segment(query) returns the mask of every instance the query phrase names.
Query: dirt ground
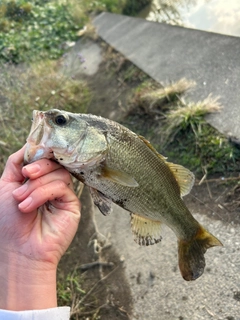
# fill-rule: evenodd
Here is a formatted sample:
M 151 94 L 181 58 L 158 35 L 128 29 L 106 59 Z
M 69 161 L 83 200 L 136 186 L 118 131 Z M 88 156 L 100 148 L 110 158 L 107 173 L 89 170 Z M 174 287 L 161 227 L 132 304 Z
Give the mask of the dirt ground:
M 102 319 L 106 320 L 125 319 L 131 319 L 133 299 L 131 295 L 130 285 L 127 280 L 125 274 L 122 259 L 116 251 L 116 248 L 109 245 L 106 238 L 99 238 L 91 209 L 92 203 L 86 188 L 85 187 L 82 197 L 82 218 L 78 232 L 68 252 L 61 261 L 60 268 L 62 274 L 65 275 L 75 268 L 80 268 L 84 281 L 84 289 L 88 293 L 81 305 L 83 309 L 80 319 Z M 101 44 L 104 52 L 102 62 L 97 73 L 92 76 L 84 76 L 93 93 L 92 100 L 88 112 L 110 118 L 117 121 L 121 121 L 133 89 L 141 82 L 144 75 L 139 71 L 135 70 L 131 75 L 131 81 L 125 80 L 121 71 L 129 66 L 129 62 L 118 55 L 104 44 Z M 184 198 L 187 205 L 190 211 L 197 212 L 215 219 L 219 219 L 230 224 L 240 224 L 240 197 L 239 172 L 229 178 L 220 176 L 210 177 L 201 184 L 197 181 L 190 194 Z M 95 262 L 94 266 L 84 269 L 84 265 Z

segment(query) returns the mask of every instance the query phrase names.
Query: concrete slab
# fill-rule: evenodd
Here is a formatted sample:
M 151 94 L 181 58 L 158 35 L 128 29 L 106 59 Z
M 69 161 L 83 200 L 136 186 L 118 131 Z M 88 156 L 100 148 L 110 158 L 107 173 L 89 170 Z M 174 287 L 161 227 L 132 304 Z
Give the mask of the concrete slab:
M 155 80 L 161 83 L 164 82 L 176 81 L 184 77 L 197 83 L 196 89 L 191 94 L 191 99 L 195 101 L 206 98 L 210 93 L 215 97 L 220 95 L 220 102 L 224 107 L 222 111 L 211 115 L 207 117 L 207 121 L 221 132 L 228 136 L 232 136 L 240 140 L 240 109 L 239 105 L 240 97 L 240 62 L 239 58 L 240 50 L 240 38 L 185 28 L 147 21 L 142 19 L 107 13 L 102 13 L 94 19 L 93 23 L 99 36 Z
M 210 320 L 214 319 L 223 320 L 229 319 L 236 320 L 240 320 L 240 303 L 236 298 L 239 291 L 240 281 L 239 276 L 240 268 L 238 248 L 240 241 L 240 229 L 239 225 L 225 224 L 218 220 L 211 220 L 207 216 L 200 214 L 194 214 L 195 218 L 203 225 L 208 227 L 209 231 L 219 238 L 224 244 L 223 248 L 218 247 L 210 249 L 205 255 L 206 261 L 206 266 L 204 274 L 198 280 L 191 282 L 187 282 L 182 279 L 177 264 L 177 243 L 176 238 L 172 231 L 164 226 L 162 232 L 163 240 L 159 244 L 147 247 L 141 247 L 134 242 L 130 227 L 130 219 L 129 214 L 118 206 L 114 206 L 111 216 L 104 217 L 95 207 L 95 218 L 99 231 L 106 237 L 111 235 L 110 240 L 120 255 L 125 258 L 126 275 L 130 284 L 134 301 L 134 308 L 131 320 L 144 320 L 148 319 L 155 320 Z
M 92 41 L 87 39 L 80 39 L 71 49 L 67 54 L 63 56 L 64 62 L 62 70 L 65 74 L 69 74 L 69 76 L 74 75 L 80 74 L 84 74 L 90 76 L 92 76 L 98 71 L 100 63 L 102 62 L 102 54 L 100 46 Z

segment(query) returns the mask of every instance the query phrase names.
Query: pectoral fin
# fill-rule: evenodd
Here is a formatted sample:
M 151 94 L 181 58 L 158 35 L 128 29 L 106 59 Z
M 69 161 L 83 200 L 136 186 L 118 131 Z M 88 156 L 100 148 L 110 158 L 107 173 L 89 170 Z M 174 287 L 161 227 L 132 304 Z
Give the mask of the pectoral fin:
M 112 200 L 103 195 L 102 193 L 97 190 L 93 188 L 89 187 L 90 193 L 92 197 L 94 204 L 95 204 L 104 216 L 109 215 L 112 211 Z
M 138 185 L 137 181 L 131 176 L 128 174 L 124 172 L 112 169 L 106 166 L 102 168 L 101 174 L 101 178 L 104 178 L 119 184 L 124 186 L 131 187 L 137 187 Z
M 131 217 L 131 226 L 134 237 L 134 241 L 138 243 L 140 245 L 146 245 L 144 246 L 152 245 L 161 241 L 162 238 L 160 234 L 161 228 L 161 222 L 157 221 L 154 221 L 143 217 L 136 214 L 132 214 Z

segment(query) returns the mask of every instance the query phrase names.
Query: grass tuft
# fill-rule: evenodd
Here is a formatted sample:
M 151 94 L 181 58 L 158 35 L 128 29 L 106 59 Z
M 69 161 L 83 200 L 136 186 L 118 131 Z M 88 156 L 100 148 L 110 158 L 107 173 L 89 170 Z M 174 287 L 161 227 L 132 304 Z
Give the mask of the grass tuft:
M 129 107 L 127 111 L 127 115 L 134 113 L 138 110 L 138 112 L 143 113 L 155 115 L 162 115 L 165 110 L 169 108 L 169 106 L 179 100 L 179 96 L 180 97 L 187 91 L 191 89 L 195 86 L 195 82 L 184 78 L 177 81 L 177 82 L 165 85 L 160 85 L 152 80 L 148 80 L 143 83 L 136 89 L 134 94 L 130 102 Z
M 219 102 L 218 103 L 219 98 L 213 98 L 210 94 L 207 98 L 202 101 L 196 103 L 192 102 L 190 103 L 186 103 L 180 99 L 177 104 L 177 106 L 166 113 L 166 124 L 164 130 L 165 140 L 169 142 L 173 140 L 174 137 L 180 130 L 185 129 L 190 125 L 192 129 L 197 135 L 195 127 L 201 124 L 203 120 L 205 115 L 211 113 L 220 111 L 222 107 Z

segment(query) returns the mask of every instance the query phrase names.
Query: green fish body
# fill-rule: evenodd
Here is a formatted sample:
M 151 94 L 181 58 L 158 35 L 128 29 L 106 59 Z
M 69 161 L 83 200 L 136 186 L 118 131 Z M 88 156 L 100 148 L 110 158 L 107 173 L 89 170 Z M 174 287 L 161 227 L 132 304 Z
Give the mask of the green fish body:
M 123 126 L 113 121 L 92 115 L 86 114 L 75 114 L 54 109 L 45 112 L 33 111 L 33 123 L 27 142 L 27 146 L 25 154 L 25 162 L 29 163 L 44 158 L 55 159 L 77 178 L 89 187 L 94 203 L 104 215 L 110 214 L 112 209 L 112 201 L 131 213 L 131 225 L 135 241 L 141 245 L 150 245 L 161 241 L 161 223 L 165 224 L 174 231 L 178 240 L 179 267 L 184 280 L 195 280 L 203 273 L 205 265 L 204 254 L 209 247 L 222 245 L 220 241 L 203 228 L 192 215 L 181 198 L 189 193 L 194 183 L 194 175 L 186 168 L 169 162 L 152 147 L 150 143 Z

